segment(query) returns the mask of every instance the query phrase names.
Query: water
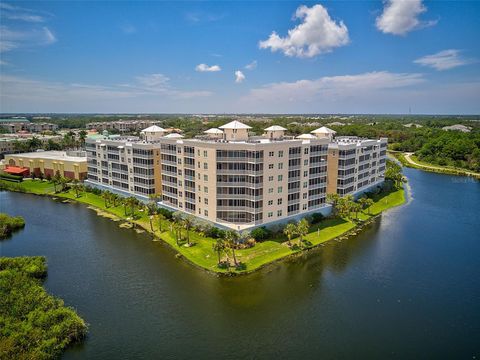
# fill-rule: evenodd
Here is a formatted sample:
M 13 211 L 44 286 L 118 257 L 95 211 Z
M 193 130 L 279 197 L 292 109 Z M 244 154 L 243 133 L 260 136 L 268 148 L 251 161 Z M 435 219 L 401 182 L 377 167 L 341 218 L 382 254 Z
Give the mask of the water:
M 215 358 L 387 358 L 478 358 L 480 354 L 480 184 L 469 179 L 428 173 L 406 168 L 414 199 L 407 205 L 390 211 L 368 229 L 355 238 L 341 243 L 333 242 L 298 259 L 283 263 L 269 272 L 263 271 L 242 278 L 222 279 L 206 274 L 175 258 L 173 252 L 160 242 L 153 242 L 150 236 L 119 228 L 117 223 L 99 216 L 81 204 L 62 204 L 39 196 L 0 192 L 0 210 L 26 217 L 27 228 L 0 244 L 0 256 L 43 255 L 48 257 L 49 271 L 45 285 L 48 291 L 64 299 L 90 324 L 89 335 L 85 342 L 66 351 L 64 359 Z

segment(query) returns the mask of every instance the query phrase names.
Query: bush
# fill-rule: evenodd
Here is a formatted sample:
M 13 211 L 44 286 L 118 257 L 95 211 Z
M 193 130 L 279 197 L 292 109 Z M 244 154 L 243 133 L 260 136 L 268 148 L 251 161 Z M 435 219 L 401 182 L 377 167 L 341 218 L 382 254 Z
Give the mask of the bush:
M 10 181 L 19 182 L 23 181 L 23 177 L 19 175 L 15 175 L 9 174 L 5 172 L 0 172 L 0 179 Z
M 313 213 L 311 216 L 310 223 L 313 224 L 317 224 L 321 222 L 324 218 L 323 214 L 318 212 L 319 213 Z
M 171 220 L 173 218 L 173 214 L 174 212 L 169 210 L 165 208 L 160 207 L 158 210 L 158 213 L 164 216 L 166 219 Z
M 25 226 L 25 222 L 23 218 L 19 216 L 15 217 L 10 216 L 4 213 L 0 213 L 0 239 L 6 238 L 7 237 L 14 231 L 22 228 Z
M 255 229 L 251 231 L 251 236 L 257 241 L 262 241 L 267 239 L 271 237 L 272 236 L 272 232 L 264 226 L 256 228 Z
M 73 309 L 65 306 L 62 300 L 49 295 L 41 285 L 41 279 L 46 276 L 46 265 L 44 257 L 21 257 L 17 258 L 0 258 L 0 343 L 1 359 L 51 359 L 59 357 L 63 349 L 72 343 L 84 338 L 87 328 L 85 322 L 77 315 Z

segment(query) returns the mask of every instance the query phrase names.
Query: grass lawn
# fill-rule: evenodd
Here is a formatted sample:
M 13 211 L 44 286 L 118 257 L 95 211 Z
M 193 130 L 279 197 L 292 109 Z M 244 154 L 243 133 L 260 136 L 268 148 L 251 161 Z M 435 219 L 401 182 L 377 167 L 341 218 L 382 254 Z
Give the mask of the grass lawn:
M 167 243 L 187 259 L 198 266 L 214 272 L 240 272 L 251 271 L 271 262 L 287 256 L 298 250 L 291 250 L 286 243 L 287 239 L 283 236 L 278 238 L 257 243 L 253 248 L 236 250 L 237 259 L 247 265 L 244 270 L 221 269 L 217 265 L 217 254 L 213 251 L 212 246 L 215 240 L 190 230 L 190 239 L 196 246 L 186 247 L 184 242 L 178 246 L 173 235 L 170 231 L 170 222 L 164 219 L 161 233 L 158 229 L 158 224 L 154 222 L 155 235 Z M 77 199 L 73 190 L 55 194 L 52 185 L 45 181 L 29 180 L 18 184 L 26 191 L 38 194 L 45 194 L 77 201 L 114 215 L 126 221 L 123 205 L 106 207 L 104 201 L 100 196 L 90 193 L 81 193 Z M 349 220 L 337 218 L 333 219 L 325 219 L 319 224 L 311 226 L 310 232 L 305 238 L 308 247 L 312 247 L 333 239 L 356 227 L 355 223 Z M 389 208 L 403 204 L 405 200 L 404 189 L 383 194 L 374 199 L 375 203 L 358 216 L 362 220 L 366 220 Z M 136 210 L 137 218 L 134 222 L 151 233 L 149 218 L 145 212 Z M 294 238 L 292 243 L 298 243 L 300 239 Z

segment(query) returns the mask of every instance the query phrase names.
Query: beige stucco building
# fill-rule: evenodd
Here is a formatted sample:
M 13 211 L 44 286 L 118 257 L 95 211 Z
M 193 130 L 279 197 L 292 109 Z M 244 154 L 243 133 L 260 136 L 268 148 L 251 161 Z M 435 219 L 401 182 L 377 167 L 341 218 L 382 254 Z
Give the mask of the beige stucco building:
M 72 179 L 84 180 L 87 176 L 87 158 L 85 152 L 71 151 L 38 151 L 27 153 L 11 154 L 5 155 L 4 164 L 7 166 L 13 166 L 23 168 L 28 168 L 30 174 L 34 174 L 39 177 L 41 173 L 46 177 L 53 177 L 58 171 L 62 177 L 63 176 Z
M 330 178 L 329 147 L 343 147 L 343 142 L 339 143 L 334 140 L 334 133 L 329 129 L 323 128 L 295 137 L 285 135 L 286 129 L 275 125 L 267 128 L 262 136 L 251 136 L 249 126 L 235 120 L 216 129 L 207 130 L 205 134 L 191 139 L 184 139 L 178 134 L 165 135 L 165 130 L 155 125 L 142 131 L 142 138 L 127 137 L 87 139 L 88 166 L 88 182 L 94 185 L 146 198 L 151 194 L 161 194 L 161 205 L 174 210 L 179 210 L 223 226 L 239 230 L 268 223 L 284 221 L 313 212 L 328 212 L 330 206 L 326 204 L 327 177 L 336 184 L 329 187 L 331 192 L 344 192 L 343 171 L 339 177 L 338 172 L 344 168 L 343 162 L 331 167 L 338 176 Z M 384 175 L 376 172 L 375 181 Z M 361 175 L 362 185 L 358 190 L 365 188 Z M 354 186 L 353 193 L 358 189 Z

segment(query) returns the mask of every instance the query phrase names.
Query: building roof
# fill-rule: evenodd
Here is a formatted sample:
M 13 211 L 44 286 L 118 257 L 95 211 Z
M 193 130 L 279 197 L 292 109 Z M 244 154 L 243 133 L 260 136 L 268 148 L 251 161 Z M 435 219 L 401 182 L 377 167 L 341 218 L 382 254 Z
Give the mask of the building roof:
M 296 139 L 315 139 L 317 138 L 313 135 L 309 134 L 302 134 L 298 136 L 297 135 Z
M 461 124 L 454 124 L 456 125 L 446 126 L 441 129 L 444 130 L 455 130 L 463 132 L 470 132 L 471 130 L 471 128 Z
M 165 129 L 162 128 L 156 125 L 153 125 L 149 127 L 145 129 L 144 129 L 141 131 L 142 133 L 147 132 L 165 132 Z
M 219 129 L 251 129 L 251 127 L 236 120 L 226 124 L 219 127 Z
M 310 132 L 313 134 L 336 134 L 336 131 L 335 131 L 324 126 L 321 127 Z
M 267 131 L 286 131 L 287 129 L 283 127 L 276 125 L 274 125 L 269 127 L 263 130 Z
M 22 153 L 12 154 L 8 154 L 9 157 L 29 159 L 49 159 L 63 161 L 67 161 L 84 162 L 88 161 L 86 156 L 75 156 L 67 155 L 67 151 L 38 151 L 36 152 Z
M 223 131 L 217 128 L 211 128 L 205 131 L 204 132 L 204 133 L 209 134 L 223 134 Z
M 165 138 L 183 138 L 184 136 L 180 134 L 176 133 L 171 133 L 167 135 L 166 134 Z
M 28 172 L 29 170 L 28 168 L 24 167 L 20 167 L 7 165 L 5 169 L 4 170 L 6 173 L 14 175 L 23 175 L 23 174 Z

